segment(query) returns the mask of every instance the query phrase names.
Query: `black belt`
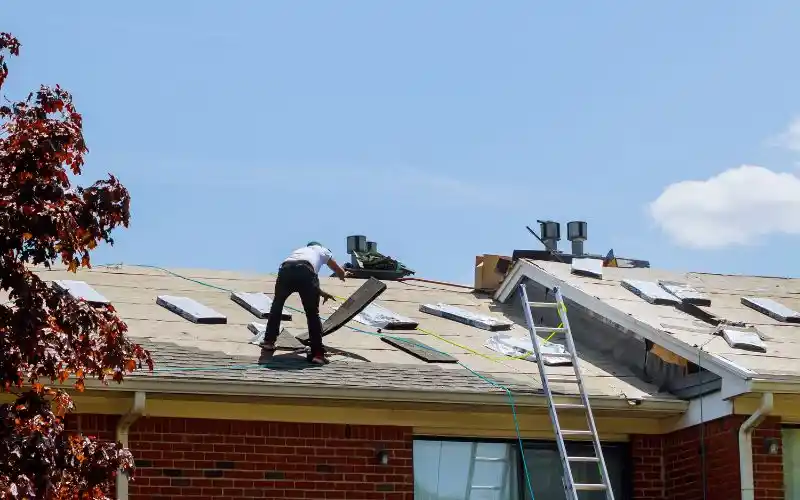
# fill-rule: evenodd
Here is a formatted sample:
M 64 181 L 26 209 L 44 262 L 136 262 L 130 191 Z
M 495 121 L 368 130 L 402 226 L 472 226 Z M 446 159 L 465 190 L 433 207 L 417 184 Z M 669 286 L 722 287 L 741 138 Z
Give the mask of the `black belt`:
M 306 261 L 289 261 L 281 264 L 280 268 L 295 267 L 300 266 L 308 269 L 316 275 L 314 268 L 310 262 Z

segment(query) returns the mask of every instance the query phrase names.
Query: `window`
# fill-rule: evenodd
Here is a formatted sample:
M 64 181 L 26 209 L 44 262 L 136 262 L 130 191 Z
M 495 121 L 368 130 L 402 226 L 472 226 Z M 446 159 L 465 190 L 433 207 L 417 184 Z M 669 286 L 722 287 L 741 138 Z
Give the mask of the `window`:
M 413 457 L 415 492 L 414 500 L 518 500 L 519 469 L 517 463 L 517 449 L 510 444 L 501 442 L 474 442 L 458 441 L 414 440 Z
M 536 500 L 559 500 L 565 498 L 562 480 L 562 468 L 558 451 L 555 442 L 525 443 L 524 452 L 534 494 Z M 622 500 L 630 498 L 629 492 L 626 486 L 630 482 L 624 477 L 628 458 L 627 448 L 621 444 L 604 444 L 603 454 L 611 481 L 615 499 Z M 576 483 L 597 483 L 601 481 L 597 463 L 572 463 L 573 478 Z M 594 456 L 594 448 L 590 442 L 567 442 L 567 454 L 573 456 Z M 580 493 L 582 500 L 606 500 L 605 492 L 586 491 Z M 531 500 L 527 488 L 523 488 L 525 500 Z
M 442 440 L 425 439 L 414 441 L 413 454 L 414 480 L 414 500 L 531 500 L 516 442 L 474 442 L 459 440 Z M 524 454 L 530 476 L 535 500 L 563 500 L 565 496 L 562 481 L 562 468 L 555 441 L 532 441 L 524 443 Z M 627 444 L 622 443 L 603 444 L 603 452 L 616 500 L 628 500 L 632 498 L 628 465 L 629 455 Z M 597 483 L 601 481 L 596 463 L 574 462 L 572 468 L 575 481 L 579 483 Z M 595 456 L 591 442 L 567 442 L 567 453 L 573 456 Z M 606 500 L 605 492 L 585 491 L 580 494 L 582 500 Z M 795 463 L 800 465 L 800 453 Z
M 786 499 L 800 498 L 800 429 L 796 428 L 784 428 L 782 431 L 783 455 L 784 486 Z

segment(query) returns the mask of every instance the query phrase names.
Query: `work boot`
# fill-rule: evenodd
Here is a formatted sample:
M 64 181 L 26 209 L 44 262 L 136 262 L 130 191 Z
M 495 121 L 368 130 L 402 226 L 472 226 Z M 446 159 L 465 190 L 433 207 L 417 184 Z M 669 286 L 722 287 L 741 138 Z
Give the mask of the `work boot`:
M 308 359 L 308 361 L 312 364 L 320 365 L 324 365 L 330 363 L 330 362 L 327 358 L 324 353 L 319 353 L 321 354 L 310 355 Z

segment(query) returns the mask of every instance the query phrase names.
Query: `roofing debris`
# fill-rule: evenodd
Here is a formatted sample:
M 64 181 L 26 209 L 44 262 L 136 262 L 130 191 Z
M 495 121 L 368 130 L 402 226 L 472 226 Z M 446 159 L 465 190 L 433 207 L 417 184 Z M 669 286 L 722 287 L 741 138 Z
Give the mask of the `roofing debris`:
M 571 265 L 571 270 L 572 274 L 595 278 L 602 279 L 603 275 L 603 262 L 601 259 L 585 258 L 573 258 Z
M 485 346 L 490 349 L 504 355 L 518 358 L 523 357 L 524 360 L 536 362 L 536 357 L 532 342 L 530 337 L 513 337 L 506 333 L 497 333 L 491 337 L 486 341 Z M 568 357 L 563 356 L 568 353 L 563 346 L 543 339 L 539 339 L 539 349 L 542 354 L 544 364 L 551 366 L 571 365 L 572 363 Z
M 435 304 L 424 304 L 420 305 L 419 310 L 429 314 L 490 331 L 507 330 L 511 329 L 513 323 L 507 320 L 496 319 L 488 316 L 467 311 L 458 307 L 440 303 Z
M 685 283 L 665 280 L 659 280 L 658 285 L 666 291 L 677 298 L 683 303 L 699 306 L 711 306 L 711 300 L 693 287 Z
M 157 304 L 169 310 L 194 323 L 209 324 L 223 324 L 227 323 L 227 317 L 208 307 L 188 297 L 164 295 L 158 295 L 156 302 Z
M 752 326 L 742 325 L 720 324 L 715 331 L 715 334 L 722 336 L 731 347 L 757 352 L 765 353 L 767 348 L 756 328 Z
M 375 303 L 371 303 L 365 307 L 362 311 L 353 318 L 356 321 L 365 325 L 380 329 L 393 330 L 415 330 L 420 324 L 416 321 L 393 312 L 386 308 Z
M 52 283 L 59 291 L 70 294 L 73 298 L 95 304 L 110 304 L 109 300 L 89 285 L 83 281 L 69 280 L 57 280 Z
M 780 322 L 795 323 L 800 323 L 800 313 L 789 308 L 769 298 L 761 298 L 741 297 L 741 303 Z
M 652 304 L 661 305 L 675 305 L 681 302 L 678 298 L 665 290 L 655 283 L 647 281 L 625 279 L 621 282 L 621 286 Z
M 256 317 L 262 319 L 268 318 L 272 303 L 272 299 L 266 294 L 258 292 L 254 293 L 246 292 L 231 292 L 230 299 L 234 302 L 243 307 Z M 281 319 L 289 322 L 292 318 L 291 314 L 284 309 L 282 312 Z

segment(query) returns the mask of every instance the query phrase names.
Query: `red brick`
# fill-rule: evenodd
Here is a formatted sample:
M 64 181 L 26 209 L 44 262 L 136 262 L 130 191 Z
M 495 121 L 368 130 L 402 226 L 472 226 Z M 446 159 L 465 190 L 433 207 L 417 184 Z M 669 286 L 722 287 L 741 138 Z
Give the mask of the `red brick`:
M 129 445 L 140 465 L 129 488 L 131 500 L 159 500 L 219 498 L 229 497 L 244 500 L 270 498 L 280 499 L 413 500 L 412 431 L 409 427 L 367 426 L 159 418 L 141 418 L 135 422 L 130 432 Z M 68 429 L 113 440 L 119 416 L 73 415 L 68 420 Z M 378 445 L 390 450 L 390 464 L 385 466 L 377 464 L 374 455 Z M 394 491 L 384 492 L 375 491 L 378 483 L 392 483 Z M 760 462 L 772 472 L 772 461 Z
M 631 445 L 633 476 L 634 500 L 729 500 L 740 496 L 741 481 L 739 470 L 738 430 L 745 418 L 740 416 L 731 416 L 664 435 L 631 436 Z M 780 439 L 780 422 L 776 419 L 767 419 L 753 432 L 753 457 L 756 500 L 783 499 L 783 472 L 781 455 L 767 455 L 764 451 L 764 439 L 768 437 Z M 705 450 L 705 458 L 701 454 L 701 435 Z M 703 486 L 705 470 L 705 497 Z

